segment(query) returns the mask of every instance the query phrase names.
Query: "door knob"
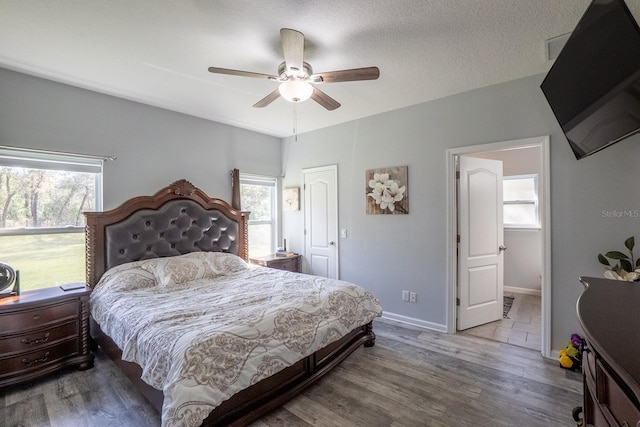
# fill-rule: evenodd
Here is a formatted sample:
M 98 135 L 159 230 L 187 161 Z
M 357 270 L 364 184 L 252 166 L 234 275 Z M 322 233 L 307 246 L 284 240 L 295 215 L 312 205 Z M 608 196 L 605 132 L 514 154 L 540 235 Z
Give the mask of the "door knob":
M 329 246 L 335 246 L 335 241 L 330 241 L 329 244 Z
M 501 245 L 500 244 L 499 249 L 500 252 L 508 250 L 507 249 L 507 247 L 503 245 Z

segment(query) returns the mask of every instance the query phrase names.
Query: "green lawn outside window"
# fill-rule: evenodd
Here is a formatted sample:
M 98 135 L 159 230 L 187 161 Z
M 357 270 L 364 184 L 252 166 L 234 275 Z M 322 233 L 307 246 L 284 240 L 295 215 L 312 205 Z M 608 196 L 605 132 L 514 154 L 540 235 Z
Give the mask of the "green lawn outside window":
M 32 235 L 0 236 L 0 260 L 13 268 L 20 271 L 20 279 L 21 291 L 56 286 L 64 283 L 79 282 L 85 282 L 86 278 L 85 271 L 85 233 L 73 233 L 38 234 Z

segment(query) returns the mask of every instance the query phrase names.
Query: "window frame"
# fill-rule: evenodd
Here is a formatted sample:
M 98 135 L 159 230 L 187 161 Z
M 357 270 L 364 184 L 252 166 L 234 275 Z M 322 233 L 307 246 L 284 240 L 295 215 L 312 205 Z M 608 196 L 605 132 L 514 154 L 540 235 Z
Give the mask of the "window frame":
M 254 185 L 270 187 L 271 191 L 271 205 L 270 207 L 272 215 L 270 220 L 254 220 L 249 217 L 248 226 L 255 225 L 271 225 L 271 242 L 270 253 L 275 253 L 277 247 L 279 227 L 279 212 L 278 207 L 279 205 L 278 190 L 280 186 L 279 178 L 274 176 L 251 174 L 241 172 L 239 176 L 240 193 L 242 194 L 242 185 Z M 241 195 L 240 200 L 242 210 L 245 210 Z M 249 255 L 251 256 L 251 249 L 249 246 Z
M 520 175 L 511 175 L 503 177 L 503 187 L 504 185 L 504 181 L 510 181 L 532 179 L 534 186 L 534 196 L 532 199 L 512 200 L 503 200 L 503 208 L 507 205 L 534 205 L 534 223 L 508 223 L 504 220 L 502 225 L 506 228 L 521 229 L 541 229 L 540 221 L 539 198 L 539 178 L 538 174 L 522 174 Z M 504 187 L 503 192 L 504 194 Z
M 103 184 L 104 162 L 109 158 L 95 156 L 30 149 L 0 146 L 0 167 L 14 167 L 88 173 L 95 173 L 95 182 L 94 187 L 95 211 L 101 211 L 103 204 Z M 0 236 L 31 235 L 65 233 L 85 233 L 85 225 L 81 226 L 49 227 L 33 227 L 0 229 Z

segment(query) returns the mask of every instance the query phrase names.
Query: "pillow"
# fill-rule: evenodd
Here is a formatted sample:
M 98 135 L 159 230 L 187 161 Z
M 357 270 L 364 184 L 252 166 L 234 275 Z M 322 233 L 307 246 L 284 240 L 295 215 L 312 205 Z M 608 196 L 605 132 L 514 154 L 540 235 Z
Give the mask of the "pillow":
M 212 270 L 220 275 L 230 274 L 249 269 L 248 264 L 243 259 L 236 255 L 230 253 L 216 252 L 206 252 L 206 258 Z
M 94 286 L 94 290 L 100 287 L 115 289 L 124 291 L 156 286 L 156 281 L 155 276 L 149 272 L 141 268 L 140 262 L 132 262 L 119 265 L 110 269 L 104 273 L 98 283 Z
M 193 252 L 184 255 L 151 259 L 141 262 L 141 268 L 153 274 L 159 286 L 168 286 L 185 283 L 200 279 L 213 278 L 218 275 L 211 269 L 204 252 Z

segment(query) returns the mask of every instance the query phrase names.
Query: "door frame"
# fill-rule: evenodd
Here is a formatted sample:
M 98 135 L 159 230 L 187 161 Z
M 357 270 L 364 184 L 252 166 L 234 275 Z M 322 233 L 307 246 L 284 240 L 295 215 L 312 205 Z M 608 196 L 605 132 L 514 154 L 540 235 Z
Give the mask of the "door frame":
M 332 171 L 335 179 L 335 201 L 336 210 L 335 225 L 336 223 L 335 234 L 336 238 L 335 242 L 335 277 L 340 280 L 339 255 L 339 241 L 338 237 L 339 225 L 339 217 L 338 190 L 339 186 L 338 181 L 338 165 L 336 164 L 330 165 L 307 168 L 302 169 L 301 174 L 302 189 L 301 200 L 302 209 L 301 210 L 303 221 L 303 259 L 307 259 L 306 212 L 306 190 L 305 186 L 306 180 L 306 174 L 310 173 L 326 171 Z
M 456 334 L 457 262 L 457 219 L 456 176 L 456 160 L 458 156 L 490 151 L 496 151 L 532 147 L 539 147 L 541 151 L 542 176 L 539 177 L 539 197 L 542 202 L 542 208 L 540 212 L 540 219 L 542 238 L 542 252 L 541 256 L 542 268 L 541 299 L 541 353 L 544 357 L 551 358 L 551 278 L 550 199 L 550 158 L 549 135 L 544 136 L 455 148 L 446 150 L 446 171 L 447 201 L 446 210 L 447 232 L 446 242 L 447 260 L 447 284 L 448 288 L 446 313 L 447 323 L 447 333 Z

